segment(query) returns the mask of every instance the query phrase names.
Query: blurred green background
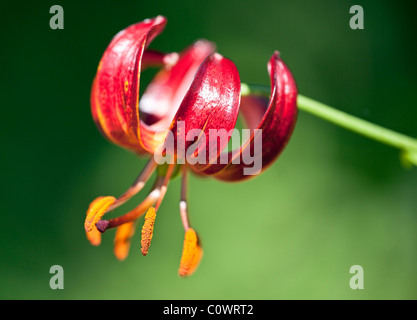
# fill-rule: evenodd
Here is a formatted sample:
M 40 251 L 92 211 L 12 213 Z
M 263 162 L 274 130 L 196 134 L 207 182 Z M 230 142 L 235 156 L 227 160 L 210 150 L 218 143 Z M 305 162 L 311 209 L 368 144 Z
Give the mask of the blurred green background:
M 1 182 L 0 299 L 417 299 L 417 169 L 406 170 L 401 166 L 397 150 L 359 136 L 301 112 L 292 140 L 278 161 L 259 177 L 239 185 L 192 177 L 190 181 L 189 201 L 192 224 L 199 233 L 205 250 L 201 265 L 192 277 L 183 280 L 177 276 L 183 241 L 183 232 L 178 209 L 180 180 L 173 180 L 158 215 L 150 253 L 144 258 L 140 253 L 139 231 L 134 237 L 129 257 L 120 263 L 112 253 L 113 231 L 105 233 L 100 247 L 92 247 L 85 238 L 83 224 L 88 203 L 98 195 L 119 195 L 129 186 L 146 162 L 108 142 L 100 135 L 91 118 L 89 106 L 90 87 L 100 58 L 113 35 L 128 25 L 161 14 L 168 18 L 167 28 L 150 46 L 165 51 L 179 51 L 201 37 L 216 42 L 219 53 L 235 61 L 243 82 L 269 84 L 266 65 L 274 50 L 278 50 L 295 75 L 300 93 L 381 125 L 417 137 L 417 70 L 415 36 L 417 23 L 413 2 L 381 1 L 246 1 L 240 0 L 182 1 L 58 1 L 1 2 L 0 6 L 2 43 L 1 58 Z M 364 7 L 365 29 L 353 31 L 349 27 L 349 8 L 356 3 Z M 351 290 L 349 268 L 358 264 L 364 268 L 365 290 Z M 64 30 L 51 30 L 49 8 L 56 3 L 64 8 Z M 56 263 L 64 268 L 64 290 L 51 290 L 49 268 Z M 143 198 L 142 193 L 112 215 L 121 215 Z

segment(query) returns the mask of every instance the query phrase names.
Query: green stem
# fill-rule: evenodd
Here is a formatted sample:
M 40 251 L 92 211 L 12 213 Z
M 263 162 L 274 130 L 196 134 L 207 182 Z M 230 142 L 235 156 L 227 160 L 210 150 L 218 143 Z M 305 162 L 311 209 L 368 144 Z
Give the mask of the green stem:
M 417 139 L 415 139 L 405 135 L 380 126 L 356 117 L 335 109 L 329 106 L 302 95 L 298 95 L 297 102 L 298 108 L 339 126 L 380 142 L 402 150 L 407 160 L 417 165 L 415 160 L 417 152 Z M 242 83 L 242 96 L 251 94 L 254 95 L 269 96 L 270 92 L 270 88 L 266 86 L 254 85 L 249 85 Z

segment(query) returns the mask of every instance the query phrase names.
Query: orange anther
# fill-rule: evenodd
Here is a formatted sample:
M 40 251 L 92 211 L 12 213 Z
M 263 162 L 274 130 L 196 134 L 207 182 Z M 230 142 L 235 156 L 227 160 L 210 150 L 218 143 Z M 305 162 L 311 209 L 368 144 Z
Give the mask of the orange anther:
M 201 259 L 203 253 L 202 249 L 198 243 L 198 238 L 196 232 L 192 228 L 188 228 L 185 234 L 182 257 L 181 258 L 179 270 L 178 272 L 181 277 L 190 276 L 197 268 Z
M 156 216 L 155 208 L 154 207 L 150 207 L 147 212 L 145 216 L 145 221 L 143 226 L 141 236 L 142 234 L 141 241 L 141 250 L 143 255 L 145 256 L 148 252 L 148 251 L 153 235 L 154 224 Z
M 119 260 L 123 260 L 127 257 L 130 247 L 131 239 L 134 234 L 136 225 L 135 221 L 133 221 L 121 225 L 117 229 L 114 241 L 114 253 L 117 259 Z
M 90 232 L 94 229 L 95 225 L 102 217 L 106 212 L 111 205 L 116 201 L 116 198 L 111 196 L 107 196 L 105 197 L 99 197 L 97 198 L 91 203 L 87 212 L 87 216 L 84 225 L 86 232 Z
M 101 241 L 101 232 L 96 229 L 98 228 L 94 227 L 93 228 L 91 231 L 87 232 L 86 233 L 87 238 L 90 242 L 92 245 L 96 246 L 100 245 Z

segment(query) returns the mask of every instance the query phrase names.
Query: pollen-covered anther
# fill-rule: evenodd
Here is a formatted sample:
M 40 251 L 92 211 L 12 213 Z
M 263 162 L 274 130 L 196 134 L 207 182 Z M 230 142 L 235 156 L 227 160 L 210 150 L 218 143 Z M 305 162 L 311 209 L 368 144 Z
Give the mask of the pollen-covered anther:
M 185 235 L 182 255 L 179 269 L 178 273 L 181 277 L 190 276 L 197 268 L 201 259 L 203 252 L 202 248 L 199 244 L 198 237 L 195 231 L 191 228 L 186 230 Z
M 100 245 L 101 241 L 101 232 L 94 227 L 93 228 L 91 231 L 87 232 L 86 233 L 87 238 L 91 244 L 91 245 L 96 246 Z
M 104 197 L 99 197 L 97 198 L 91 203 L 87 212 L 87 216 L 85 220 L 85 224 L 84 225 L 86 232 L 91 232 L 94 228 L 95 230 L 95 225 L 103 216 L 106 213 L 110 206 L 116 202 L 116 198 L 112 196 L 108 196 Z
M 150 207 L 147 212 L 145 216 L 145 219 L 141 234 L 141 251 L 144 256 L 146 256 L 148 252 L 153 235 L 154 224 L 156 216 L 156 212 L 154 207 Z
M 128 255 L 130 247 L 131 239 L 134 234 L 136 225 L 135 221 L 133 221 L 124 224 L 118 227 L 116 233 L 114 240 L 114 253 L 117 259 L 120 260 L 124 260 Z

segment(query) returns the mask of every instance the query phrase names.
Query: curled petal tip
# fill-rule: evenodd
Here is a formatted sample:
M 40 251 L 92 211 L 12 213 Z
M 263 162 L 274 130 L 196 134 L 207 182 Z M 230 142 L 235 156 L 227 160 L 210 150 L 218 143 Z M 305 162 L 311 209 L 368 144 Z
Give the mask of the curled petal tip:
M 178 62 L 179 58 L 179 54 L 175 52 L 168 54 L 164 56 L 163 61 L 165 66 L 169 68 L 176 64 Z
M 184 277 L 191 276 L 197 268 L 202 257 L 203 251 L 199 243 L 197 234 L 192 228 L 188 228 L 185 234 L 182 257 L 181 258 L 179 270 L 178 272 L 179 276 Z
M 228 153 L 228 165 L 213 165 L 205 169 L 204 173 L 214 175 L 214 177 L 224 181 L 241 181 L 255 176 L 259 174 L 272 164 L 283 150 L 290 138 L 294 129 L 297 118 L 297 87 L 291 72 L 281 58 L 279 52 L 275 51 L 267 65 L 268 71 L 270 76 L 271 86 L 270 96 L 268 100 L 260 97 L 255 94 L 248 94 L 241 98 L 240 111 L 246 125 L 250 131 L 250 138 L 238 148 Z M 246 87 L 242 86 L 243 92 L 248 91 Z M 253 158 L 248 159 L 250 154 L 253 154 Z M 191 168 L 196 172 L 195 167 Z
M 154 38 L 163 30 L 166 24 L 166 17 L 158 16 L 132 25 L 119 32 L 112 40 L 106 49 L 101 59 L 93 84 L 91 92 L 91 110 L 93 118 L 100 131 L 107 139 L 116 144 L 140 154 L 149 152 L 140 142 L 141 131 L 138 106 L 139 96 L 139 84 L 141 71 L 150 65 L 154 64 L 158 55 L 148 54 L 145 51 Z M 168 60 L 176 58 L 171 56 Z
M 102 217 L 107 211 L 112 204 L 116 202 L 116 198 L 112 196 L 108 196 L 106 197 L 99 197 L 97 198 L 91 203 L 87 212 L 87 216 L 85 220 L 85 224 L 84 225 L 86 232 L 91 232 L 93 229 L 95 225 Z
M 159 15 L 155 17 L 155 21 L 158 22 L 162 22 L 167 20 L 165 16 L 161 15 Z

